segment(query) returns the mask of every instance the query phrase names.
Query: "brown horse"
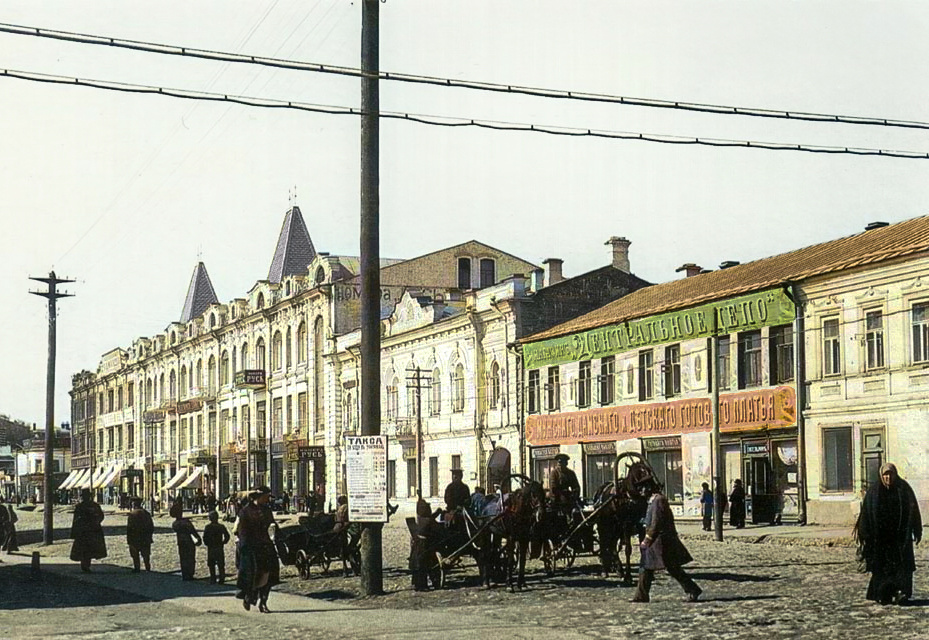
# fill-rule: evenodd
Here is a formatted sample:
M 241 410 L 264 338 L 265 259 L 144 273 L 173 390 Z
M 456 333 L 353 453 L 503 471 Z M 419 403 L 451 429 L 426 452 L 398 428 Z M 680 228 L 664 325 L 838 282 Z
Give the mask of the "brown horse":
M 525 589 L 525 566 L 528 553 L 544 513 L 546 500 L 544 490 L 541 484 L 525 476 L 513 474 L 507 478 L 519 480 L 523 486 L 510 493 L 503 506 L 502 516 L 495 523 L 493 535 L 502 543 L 501 555 L 504 559 L 507 585 L 512 591 Z

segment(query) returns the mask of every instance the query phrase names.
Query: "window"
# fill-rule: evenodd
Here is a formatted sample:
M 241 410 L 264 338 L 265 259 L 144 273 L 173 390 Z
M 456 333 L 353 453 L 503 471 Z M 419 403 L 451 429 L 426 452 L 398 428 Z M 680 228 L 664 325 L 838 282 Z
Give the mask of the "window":
M 600 364 L 600 374 L 598 378 L 598 387 L 599 403 L 602 405 L 608 405 L 614 403 L 615 377 L 615 359 L 612 355 L 601 359 Z
M 307 406 L 308 396 L 306 392 L 302 392 L 298 394 L 297 401 L 297 430 L 302 431 L 307 425 Z
M 432 372 L 430 400 L 430 415 L 439 415 L 441 411 L 442 385 L 440 369 L 436 368 Z
M 407 408 L 406 415 L 414 419 L 417 415 L 416 406 L 417 392 L 418 390 L 413 379 L 409 377 L 407 379 L 406 392 L 407 399 L 406 402 Z
M 835 375 L 841 373 L 841 354 L 839 336 L 839 322 L 838 318 L 832 318 L 823 321 L 822 328 L 823 350 L 823 375 Z
M 230 381 L 229 370 L 229 355 L 228 351 L 223 351 L 221 355 L 220 364 L 220 385 L 224 386 L 228 385 Z
M 283 434 L 283 397 L 277 397 L 272 400 L 272 415 L 271 434 L 273 439 L 280 439 Z
M 577 392 L 577 407 L 586 407 L 590 406 L 591 400 L 591 364 L 590 360 L 579 362 L 578 369 Z
M 315 281 L 315 285 L 318 286 L 325 283 L 326 275 L 325 270 L 323 266 L 319 266 L 316 271 L 314 279 Z
M 883 315 L 881 310 L 866 312 L 865 318 L 866 368 L 869 370 L 884 368 L 884 342 Z
M 297 363 L 301 364 L 306 362 L 307 350 L 307 331 L 305 323 L 302 321 L 298 329 L 297 338 Z
M 208 364 L 208 385 L 207 387 L 210 395 L 215 394 L 216 380 L 216 362 L 215 357 L 211 355 Z
M 453 454 L 451 457 L 451 469 L 462 469 L 461 464 L 461 454 Z
M 639 386 L 639 400 L 645 400 L 652 399 L 654 395 L 654 391 L 653 387 L 654 383 L 653 376 L 654 363 L 652 350 L 639 352 L 639 364 L 638 368 Z
M 458 259 L 458 288 L 464 290 L 471 289 L 471 262 L 470 258 L 463 257 Z
M 731 356 L 731 349 L 730 347 L 731 341 L 729 336 L 722 336 L 717 339 L 717 365 L 718 387 L 721 390 L 729 390 L 731 383 L 731 370 L 730 366 Z
M 255 356 L 256 360 L 256 368 L 262 370 L 266 370 L 266 354 L 265 343 L 263 338 L 259 338 L 256 344 Z
M 124 403 L 124 398 L 123 389 L 121 386 L 117 388 L 116 398 L 117 400 L 117 410 L 123 409 Z
M 396 419 L 398 416 L 398 389 L 399 381 L 395 376 L 390 385 L 387 386 L 386 391 L 386 417 L 389 419 Z
M 680 344 L 670 345 L 665 348 L 664 375 L 664 390 L 666 398 L 681 394 L 681 374 L 680 351 Z
M 823 445 L 824 491 L 852 491 L 852 464 L 851 427 L 823 429 Z
M 738 366 L 739 388 L 742 389 L 760 386 L 762 382 L 761 365 L 761 335 L 760 330 L 738 334 Z
M 256 303 L 256 308 L 260 310 L 261 309 L 263 309 L 265 305 L 265 301 L 263 293 L 259 293 Z
M 127 404 L 131 407 L 134 403 L 134 383 L 129 381 L 127 388 Z
M 115 410 L 114 403 L 114 391 L 110 388 L 107 392 L 107 412 L 112 412 Z
M 461 412 L 464 410 L 465 400 L 464 394 L 465 390 L 464 377 L 464 370 L 462 364 L 458 363 L 455 368 L 452 380 L 453 404 L 453 412 Z
M 549 367 L 547 371 L 547 382 L 545 387 L 546 391 L 546 406 L 549 411 L 557 411 L 560 407 L 560 371 L 558 366 L 553 367 Z
M 203 378 L 202 370 L 203 366 L 202 359 L 198 359 L 196 366 L 196 373 L 195 378 L 196 382 L 194 386 L 197 390 L 198 396 L 202 390 Z
M 134 447 L 134 424 L 129 422 L 126 426 L 127 445 L 127 449 L 132 450 Z
M 528 381 L 528 394 L 527 401 L 529 413 L 538 413 L 540 410 L 540 374 L 539 370 L 533 370 L 529 372 Z
M 634 394 L 635 390 L 635 381 L 634 368 L 631 362 L 626 366 L 626 395 L 630 396 Z
M 407 459 L 407 484 L 408 488 L 407 497 L 417 497 L 417 461 L 415 458 Z
M 929 362 L 929 303 L 913 304 L 912 311 L 913 363 L 918 363 Z
M 654 471 L 656 478 L 664 487 L 664 493 L 670 502 L 683 503 L 683 470 L 681 449 L 662 451 L 650 451 L 646 453 L 646 459 Z
M 491 365 L 490 380 L 490 408 L 496 408 L 500 401 L 501 386 L 500 373 L 500 367 L 496 361 Z
M 785 383 L 794 380 L 794 363 L 793 330 L 791 325 L 771 328 L 769 336 L 770 354 L 770 379 L 773 384 Z
M 396 460 L 388 460 L 387 465 L 387 484 L 388 482 L 387 491 L 388 497 L 395 498 L 397 494 L 396 493 Z
M 491 286 L 495 283 L 495 261 L 490 258 L 482 258 L 479 263 L 480 275 L 480 287 L 483 288 Z
M 272 337 L 271 360 L 271 369 L 275 371 L 281 368 L 283 363 L 282 360 L 282 336 L 280 331 L 276 331 Z
M 249 356 L 249 347 L 247 342 L 242 345 L 240 350 L 241 364 L 242 371 L 249 368 L 248 354 Z
M 288 327 L 287 332 L 286 342 L 285 349 L 286 359 L 285 364 L 288 369 L 292 367 L 292 332 L 290 327 Z
M 613 481 L 613 466 L 616 457 L 615 454 L 589 454 L 585 456 L 584 474 L 585 478 L 584 488 L 587 497 L 591 497 L 595 491 L 609 482 Z
M 879 429 L 872 429 L 866 430 L 862 429 L 862 489 L 866 491 L 873 483 L 880 482 L 880 468 L 883 463 L 883 431 Z
M 436 457 L 429 457 L 429 494 L 431 497 L 435 497 L 439 495 L 438 458 Z

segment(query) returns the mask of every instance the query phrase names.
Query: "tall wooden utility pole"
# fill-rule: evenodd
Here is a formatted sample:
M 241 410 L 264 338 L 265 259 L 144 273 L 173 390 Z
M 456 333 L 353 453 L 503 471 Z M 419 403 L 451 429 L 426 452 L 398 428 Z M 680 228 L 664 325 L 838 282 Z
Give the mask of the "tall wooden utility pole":
M 710 343 L 708 368 L 711 374 L 712 386 L 712 458 L 714 465 L 713 491 L 715 492 L 714 499 L 714 529 L 716 541 L 723 541 L 723 517 L 724 499 L 726 495 L 726 483 L 720 438 L 719 396 L 720 384 L 719 376 L 720 372 L 718 367 L 719 357 L 718 313 L 714 309 L 713 331 L 710 339 Z
M 420 367 L 416 367 L 412 369 L 408 369 L 407 384 L 409 389 L 415 389 L 415 408 L 416 430 L 415 435 L 416 457 L 416 481 L 417 497 L 422 497 L 422 467 L 423 457 L 422 410 L 421 393 L 423 388 L 427 388 L 431 386 L 429 383 L 431 377 L 422 375 Z
M 361 337 L 361 435 L 380 435 L 380 300 L 379 247 L 379 95 L 378 91 L 379 59 L 379 0 L 362 0 L 361 83 L 361 173 L 360 201 Z M 383 594 L 382 537 L 382 523 L 365 523 L 361 538 L 361 580 L 366 595 Z
M 43 529 L 43 545 L 50 545 L 53 541 L 53 506 L 52 501 L 53 485 L 53 446 L 55 439 L 54 406 L 55 373 L 56 355 L 56 319 L 57 299 L 65 297 L 71 297 L 72 294 L 57 291 L 56 285 L 75 282 L 74 280 L 57 278 L 53 270 L 47 278 L 30 277 L 31 280 L 45 283 L 48 287 L 48 291 L 30 291 L 30 293 L 47 298 L 48 302 L 48 319 L 49 325 L 48 338 L 47 385 L 46 408 L 46 419 L 44 461 L 44 483 L 43 498 L 44 506 Z

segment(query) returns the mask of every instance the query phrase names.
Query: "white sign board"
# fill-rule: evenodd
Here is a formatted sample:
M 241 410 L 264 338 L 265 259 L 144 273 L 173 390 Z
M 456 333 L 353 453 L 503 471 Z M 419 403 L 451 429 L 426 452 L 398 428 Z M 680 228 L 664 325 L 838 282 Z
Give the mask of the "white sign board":
M 387 437 L 383 435 L 353 436 L 345 435 L 344 441 L 349 517 L 350 522 L 387 522 Z

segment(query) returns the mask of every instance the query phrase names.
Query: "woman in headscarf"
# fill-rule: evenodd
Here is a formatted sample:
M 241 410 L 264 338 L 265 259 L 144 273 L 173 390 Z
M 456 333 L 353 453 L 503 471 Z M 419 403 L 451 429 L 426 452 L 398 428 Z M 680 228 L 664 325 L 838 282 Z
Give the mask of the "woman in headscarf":
M 91 559 L 101 559 L 107 557 L 107 551 L 101 522 L 105 518 L 101 508 L 92 498 L 92 492 L 88 489 L 83 489 L 81 493 L 82 501 L 75 507 L 71 531 L 71 537 L 74 541 L 70 553 L 71 560 L 80 562 L 82 571 L 90 572 Z
M 912 577 L 915 570 L 914 541 L 919 544 L 922 533 L 922 524 L 918 505 L 914 492 L 908 483 L 899 477 L 896 467 L 889 462 L 880 467 L 880 482 L 872 485 L 866 493 L 853 534 L 858 542 L 858 557 L 861 571 L 871 572 L 866 598 L 884 604 L 901 603 L 912 597 Z
M 279 583 L 279 564 L 274 544 L 269 534 L 269 528 L 275 524 L 269 504 L 271 496 L 271 489 L 265 486 L 258 486 L 249 493 L 249 502 L 239 512 L 235 530 L 239 540 L 239 558 L 237 586 L 240 590 L 236 597 L 243 599 L 243 607 L 247 610 L 254 604 L 258 603 L 261 613 L 270 613 L 267 603 L 271 587 Z

